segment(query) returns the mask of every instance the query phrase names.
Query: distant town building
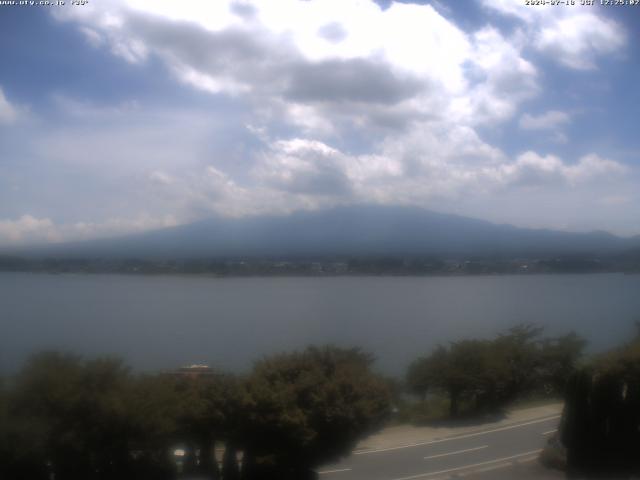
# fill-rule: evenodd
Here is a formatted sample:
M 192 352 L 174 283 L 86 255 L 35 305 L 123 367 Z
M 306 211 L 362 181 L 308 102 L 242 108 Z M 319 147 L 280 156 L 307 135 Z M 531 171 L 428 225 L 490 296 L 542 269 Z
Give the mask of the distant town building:
M 178 368 L 171 373 L 176 376 L 181 377 L 191 378 L 210 377 L 216 376 L 217 372 L 206 364 L 193 364 Z

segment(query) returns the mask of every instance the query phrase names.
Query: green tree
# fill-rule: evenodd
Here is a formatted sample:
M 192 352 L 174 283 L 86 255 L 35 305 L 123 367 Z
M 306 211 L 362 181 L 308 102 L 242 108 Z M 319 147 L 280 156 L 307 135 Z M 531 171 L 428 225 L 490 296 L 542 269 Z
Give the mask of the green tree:
M 312 469 L 323 463 L 334 460 L 350 452 L 360 438 L 378 428 L 389 412 L 389 394 L 384 380 L 371 372 L 372 357 L 356 349 L 343 349 L 335 347 L 310 348 L 302 352 L 272 356 L 257 363 L 247 383 L 247 395 L 245 399 L 246 419 L 243 434 L 243 446 L 245 451 L 244 478 L 253 480 L 259 478 L 301 479 L 314 477 Z
M 25 467 L 34 472 L 29 478 L 48 478 L 53 474 L 58 480 L 79 479 L 113 479 L 144 478 L 152 468 L 156 479 L 167 478 L 170 472 L 167 454 L 170 430 L 174 429 L 166 407 L 173 405 L 165 396 L 154 397 L 148 393 L 159 393 L 158 387 L 149 390 L 149 382 L 133 377 L 121 361 L 114 359 L 100 359 L 85 361 L 76 356 L 50 352 L 33 356 L 16 378 L 9 399 L 8 411 L 11 419 L 7 433 L 0 435 L 14 444 L 11 449 L 13 456 L 10 479 L 24 478 L 21 472 Z
M 567 449 L 567 472 L 569 478 L 613 478 L 620 479 L 637 478 L 640 473 L 640 401 L 640 336 L 626 345 L 597 357 L 574 373 L 570 378 L 566 389 L 564 410 L 560 430 L 562 442 Z
M 199 466 L 191 465 L 192 469 L 209 478 L 215 479 L 221 477 L 214 451 L 217 441 L 228 440 L 226 445 L 230 452 L 234 450 L 234 429 L 238 421 L 241 398 L 238 382 L 233 376 L 222 374 L 215 374 L 190 378 L 179 378 L 175 380 L 175 389 L 177 394 L 179 438 L 187 444 L 187 454 L 199 451 Z M 228 472 L 227 476 L 234 474 Z
M 539 384 L 542 357 L 540 353 L 540 336 L 543 328 L 528 324 L 512 327 L 505 333 L 499 335 L 492 345 L 492 349 L 498 361 L 505 369 L 504 388 L 501 395 L 501 402 L 507 403 L 532 390 Z
M 175 387 L 174 379 L 166 375 L 143 375 L 135 378 L 129 395 L 129 416 L 133 433 L 130 446 L 134 461 L 133 466 L 134 478 L 145 478 L 162 479 L 173 478 L 175 474 L 175 460 L 172 455 L 172 449 L 181 441 L 178 424 L 179 418 L 180 399 Z
M 409 392 L 420 397 L 422 401 L 425 401 L 428 393 L 437 383 L 437 356 L 432 355 L 427 357 L 421 357 L 412 362 L 409 366 L 405 378 L 405 382 Z M 447 353 L 440 351 L 441 355 Z
M 483 396 L 494 388 L 494 380 L 491 375 L 492 371 L 489 367 L 489 343 L 481 340 L 464 340 L 451 344 L 445 358 L 445 362 L 440 366 L 436 384 L 448 393 L 450 401 L 450 416 L 458 416 L 461 400 L 467 400 L 477 406 Z
M 581 355 L 585 342 L 573 333 L 560 337 L 540 340 L 542 329 L 531 325 L 519 325 L 491 340 L 464 340 L 452 343 L 447 347 L 439 346 L 428 356 L 419 358 L 408 367 L 406 381 L 409 391 L 424 399 L 429 391 L 445 393 L 449 399 L 451 416 L 458 416 L 462 402 L 475 411 L 496 411 L 517 398 L 538 390 L 548 393 L 561 392 L 563 387 Z
M 427 357 L 423 357 L 412 364 L 409 368 L 407 376 L 407 381 L 412 391 L 424 397 L 428 390 L 445 392 L 449 399 L 450 416 L 457 416 L 460 411 L 460 405 L 463 400 L 469 401 L 477 407 L 485 403 L 487 398 L 497 390 L 498 374 L 491 355 L 491 346 L 489 342 L 480 340 L 464 340 L 451 343 L 449 347 L 439 346 Z
M 542 341 L 541 348 L 541 385 L 545 391 L 543 393 L 554 395 L 563 395 L 569 378 L 576 369 L 577 364 L 582 357 L 586 345 L 586 341 L 574 332 L 555 338 L 546 339 Z

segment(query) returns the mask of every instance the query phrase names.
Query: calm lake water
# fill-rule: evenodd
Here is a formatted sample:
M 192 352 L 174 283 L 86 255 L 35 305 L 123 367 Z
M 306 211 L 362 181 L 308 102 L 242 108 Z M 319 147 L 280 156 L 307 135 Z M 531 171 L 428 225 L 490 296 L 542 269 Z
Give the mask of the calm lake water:
M 489 336 L 518 323 L 532 322 L 545 326 L 550 335 L 574 330 L 588 339 L 592 350 L 602 350 L 625 340 L 634 332 L 633 321 L 640 319 L 640 276 L 619 274 L 451 277 L 229 278 L 172 276 L 62 275 L 0 273 L 0 372 L 16 371 L 30 352 L 46 349 L 70 350 L 84 354 L 115 354 L 123 357 L 130 365 L 141 370 L 165 369 L 189 363 L 205 363 L 238 372 L 250 368 L 251 362 L 265 354 L 322 342 L 360 346 L 376 354 L 380 371 L 400 375 L 408 363 L 438 343 L 468 337 Z

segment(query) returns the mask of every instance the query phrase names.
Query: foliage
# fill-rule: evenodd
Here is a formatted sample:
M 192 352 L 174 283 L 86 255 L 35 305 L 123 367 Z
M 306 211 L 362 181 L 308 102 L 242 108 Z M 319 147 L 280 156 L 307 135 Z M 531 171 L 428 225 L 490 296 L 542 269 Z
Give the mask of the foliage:
M 570 476 L 585 478 L 636 478 L 640 473 L 640 458 L 637 454 L 640 450 L 640 334 L 635 339 L 623 347 L 596 358 L 592 362 L 573 374 L 567 390 L 561 428 L 561 439 L 567 450 L 567 468 Z
M 60 478 L 106 478 L 114 471 L 129 471 L 129 441 L 133 434 L 128 410 L 126 406 L 129 380 L 129 372 L 119 361 L 107 359 L 84 362 L 78 357 L 53 353 L 44 353 L 33 357 L 16 381 L 12 394 L 8 401 L 9 427 L 1 433 L 4 440 L 13 443 L 13 457 L 4 467 L 9 470 L 12 476 L 20 476 L 25 463 L 37 469 L 32 478 L 43 478 L 45 472 L 50 471 Z
M 357 349 L 308 348 L 303 352 L 271 357 L 258 362 L 250 378 L 241 379 L 219 373 L 193 377 L 170 374 L 134 375 L 117 359 L 85 360 L 77 356 L 51 352 L 34 355 L 15 378 L 0 384 L 0 478 L 11 480 L 44 480 L 54 476 L 58 480 L 173 479 L 178 472 L 173 450 L 180 445 L 185 450 L 184 473 L 206 478 L 242 479 L 271 478 L 300 478 L 312 473 L 312 467 L 349 452 L 358 439 L 381 423 L 389 409 L 389 394 L 386 382 L 371 372 L 371 357 Z M 226 448 L 221 471 L 214 455 L 215 442 L 224 442 Z M 244 461 L 241 470 L 236 455 L 238 450 L 244 450 Z
M 249 403 L 247 407 L 245 455 L 250 455 L 258 471 L 255 478 L 304 478 L 312 467 L 347 454 L 359 439 L 381 424 L 389 412 L 389 394 L 385 381 L 370 372 L 371 357 L 357 349 L 321 348 L 310 347 L 303 352 L 274 356 L 257 363 L 247 386 Z
M 447 346 L 438 346 L 432 353 L 413 362 L 408 368 L 406 380 L 409 391 L 420 396 L 424 401 L 429 393 L 445 393 L 449 399 L 449 415 L 454 416 L 460 414 L 460 404 L 468 404 L 474 412 L 495 412 L 514 400 L 537 390 L 551 396 L 562 392 L 567 379 L 581 355 L 585 342 L 574 333 L 556 338 L 540 339 L 542 329 L 529 325 L 522 325 L 513 328 L 491 340 L 465 340 L 454 342 Z
M 268 357 L 256 363 L 250 375 L 244 379 L 219 373 L 194 377 L 174 374 L 134 375 L 119 359 L 107 358 L 87 360 L 77 356 L 50 352 L 34 355 L 17 376 L 0 383 L 0 478 L 11 480 L 44 480 L 55 476 L 56 480 L 173 479 L 178 472 L 173 450 L 180 445 L 186 452 L 182 465 L 185 473 L 211 479 L 237 480 L 314 478 L 313 468 L 349 453 L 358 440 L 380 426 L 394 406 L 403 402 L 399 383 L 372 373 L 373 358 L 360 350 L 324 346 Z M 452 416 L 461 410 L 491 412 L 530 391 L 558 392 L 581 354 L 585 342 L 573 334 L 555 338 L 542 338 L 540 329 L 521 325 L 491 340 L 463 340 L 439 347 L 410 366 L 406 379 L 409 390 L 427 400 L 415 406 L 413 414 L 428 419 L 447 407 Z M 625 381 L 636 376 L 640 349 L 636 344 L 606 360 Z M 220 469 L 214 454 L 216 444 L 226 446 Z M 237 461 L 237 452 L 244 452 L 242 463 Z

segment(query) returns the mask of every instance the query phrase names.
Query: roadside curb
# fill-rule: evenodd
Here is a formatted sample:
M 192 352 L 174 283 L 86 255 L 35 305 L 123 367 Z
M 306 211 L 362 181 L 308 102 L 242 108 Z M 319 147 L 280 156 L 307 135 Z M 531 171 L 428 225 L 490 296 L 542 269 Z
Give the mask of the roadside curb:
M 538 459 L 538 456 L 541 450 L 536 451 L 536 452 L 526 456 L 509 461 L 504 461 L 491 465 L 485 467 L 477 468 L 470 467 L 468 470 L 465 470 L 455 474 L 442 477 L 435 477 L 430 480 L 446 480 L 454 478 L 462 478 L 480 473 L 484 473 L 511 467 L 515 465 L 521 465 L 532 462 Z
M 557 409 L 557 413 L 543 415 L 517 420 L 511 421 L 507 423 L 500 423 L 486 424 L 480 427 L 453 433 L 449 432 L 444 434 L 431 437 L 425 437 L 422 441 L 391 444 L 391 442 L 388 446 L 379 448 L 373 447 L 356 448 L 352 453 L 354 455 L 360 455 L 385 451 L 414 447 L 451 440 L 469 435 L 473 435 L 491 432 L 539 422 L 560 418 L 561 414 L 561 404 L 554 405 Z

